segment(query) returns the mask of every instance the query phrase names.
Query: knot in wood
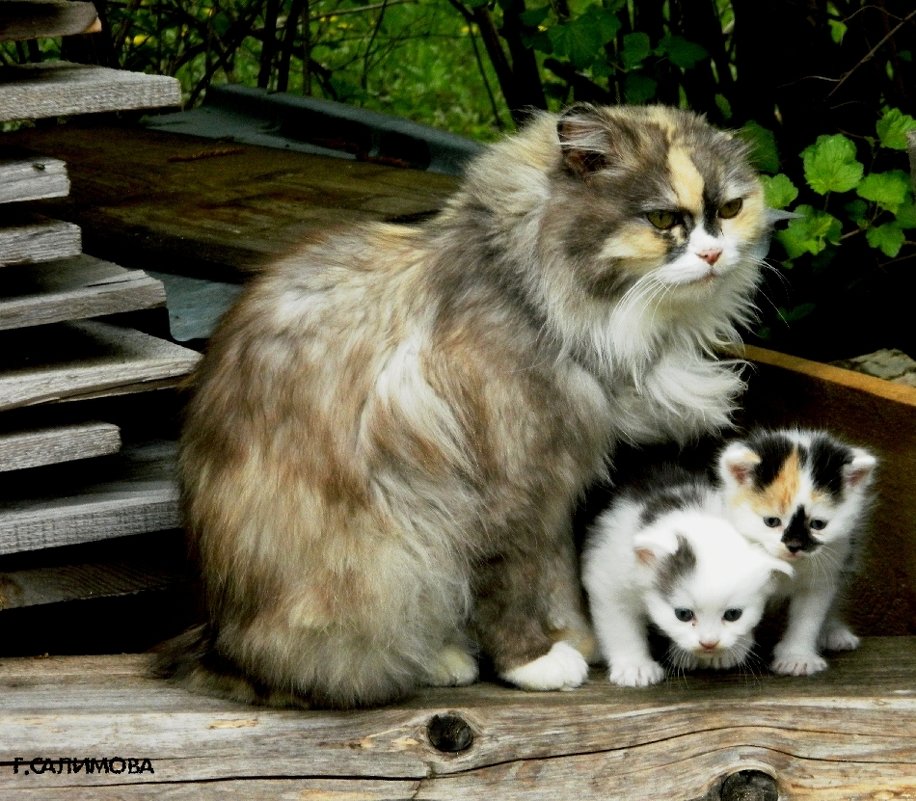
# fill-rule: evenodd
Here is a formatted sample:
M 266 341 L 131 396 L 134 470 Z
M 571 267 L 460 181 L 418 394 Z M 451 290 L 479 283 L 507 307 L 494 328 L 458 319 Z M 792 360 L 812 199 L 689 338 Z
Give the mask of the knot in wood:
M 760 771 L 750 770 L 744 770 L 728 776 L 722 783 L 719 793 L 719 801 L 778 801 L 779 795 L 778 788 L 775 780 L 767 774 Z
M 442 752 L 455 753 L 468 749 L 473 743 L 474 737 L 473 732 L 467 722 L 459 715 L 452 713 L 447 713 L 433 716 L 427 726 L 427 733 L 429 740 L 433 747 Z

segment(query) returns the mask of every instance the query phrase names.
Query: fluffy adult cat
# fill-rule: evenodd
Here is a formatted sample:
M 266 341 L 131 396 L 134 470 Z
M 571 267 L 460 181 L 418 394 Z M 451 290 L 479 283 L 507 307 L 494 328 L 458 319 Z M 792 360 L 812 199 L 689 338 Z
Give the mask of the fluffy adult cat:
M 730 443 L 719 456 L 719 471 L 727 515 L 744 536 L 795 567 L 793 579 L 784 579 L 777 594 L 789 600 L 787 628 L 774 651 L 773 670 L 779 674 L 810 675 L 828 667 L 819 650 L 850 650 L 857 647 L 860 639 L 844 624 L 835 608 L 836 597 L 856 561 L 864 515 L 871 501 L 870 486 L 877 460 L 867 450 L 845 444 L 825 432 L 785 429 L 753 431 L 747 438 Z
M 732 365 L 714 360 L 711 349 L 735 338 L 735 324 L 747 316 L 769 231 L 761 190 L 739 141 L 708 126 L 698 115 L 674 109 L 577 106 L 563 115 L 539 114 L 520 134 L 492 147 L 473 164 L 462 186 L 439 216 L 420 226 L 372 225 L 313 241 L 255 279 L 214 336 L 198 374 L 182 441 L 181 469 L 187 525 L 200 557 L 209 621 L 175 645 L 164 667 L 195 685 L 249 700 L 349 707 L 389 702 L 421 684 L 466 684 L 477 677 L 476 648 L 488 657 L 501 678 L 523 688 L 543 690 L 576 687 L 587 675 L 588 628 L 582 615 L 569 512 L 585 486 L 601 473 L 616 442 L 687 438 L 725 424 L 742 384 Z

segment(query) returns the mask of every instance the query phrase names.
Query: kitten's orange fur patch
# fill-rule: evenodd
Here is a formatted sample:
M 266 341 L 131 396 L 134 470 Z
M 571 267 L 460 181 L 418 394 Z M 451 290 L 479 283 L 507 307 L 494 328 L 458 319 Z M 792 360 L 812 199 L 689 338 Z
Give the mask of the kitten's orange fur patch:
M 791 511 L 799 491 L 802 472 L 798 449 L 794 448 L 788 457 L 774 480 L 760 492 L 756 492 L 751 486 L 746 489 L 746 498 L 751 508 L 762 516 L 776 515 L 782 517 Z
M 703 193 L 705 182 L 686 149 L 675 144 L 669 151 L 668 162 L 672 186 L 677 196 L 679 208 L 689 211 L 697 215 L 702 214 L 703 204 Z

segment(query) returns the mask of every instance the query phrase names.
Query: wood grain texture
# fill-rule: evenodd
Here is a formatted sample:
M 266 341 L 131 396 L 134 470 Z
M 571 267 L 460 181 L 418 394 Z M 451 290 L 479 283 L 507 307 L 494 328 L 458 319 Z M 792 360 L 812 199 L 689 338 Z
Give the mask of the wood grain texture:
M 65 163 L 60 160 L 12 148 L 0 148 L 0 204 L 68 196 L 70 185 Z
M 69 259 L 39 264 L 10 267 L 0 270 L 0 330 L 6 330 L 126 312 L 164 305 L 167 299 L 163 283 L 138 270 L 129 270 L 109 262 L 83 254 Z
M 200 357 L 199 353 L 138 331 L 96 321 L 82 321 L 0 333 L 0 410 L 9 409 L 64 399 L 96 397 L 179 383 L 194 368 Z
M 117 70 L 104 67 L 81 65 L 61 61 L 1 67 L 0 72 L 0 121 L 25 120 L 104 112 L 181 105 L 180 83 L 175 78 Z
M 0 268 L 15 264 L 45 262 L 79 255 L 81 251 L 81 232 L 78 226 L 69 222 L 44 218 L 39 215 L 4 215 L 4 220 L 0 227 Z
M 59 37 L 100 31 L 98 14 L 92 2 L 75 2 L 71 0 L 3 0 L 0 4 L 0 41 L 9 40 L 24 40 L 42 37 Z
M 181 523 L 178 501 L 179 494 L 175 473 L 175 442 L 159 442 L 124 448 L 118 455 L 91 466 L 61 465 L 55 473 L 45 473 L 40 483 L 28 475 L 8 474 L 0 490 L 0 555 L 102 540 L 133 534 L 177 528 Z
M 33 430 L 0 433 L 0 472 L 32 468 L 115 453 L 120 449 L 121 442 L 119 426 L 101 422 L 84 423 Z
M 867 639 L 861 651 L 835 658 L 828 673 L 805 679 L 743 676 L 729 673 L 687 676 L 653 689 L 616 689 L 596 673 L 585 687 L 566 693 L 526 693 L 487 683 L 464 688 L 426 690 L 407 702 L 384 709 L 344 713 L 262 709 L 194 695 L 144 675 L 144 656 L 0 660 L 0 763 L 0 791 L 42 791 L 44 798 L 153 799 L 279 798 L 452 799 L 600 799 L 698 801 L 709 798 L 724 777 L 739 770 L 757 769 L 776 778 L 783 801 L 854 801 L 916 798 L 916 641 L 912 638 Z M 9 765 L 17 758 L 30 760 L 39 756 L 148 758 L 155 773 L 14 775 Z M 472 746 L 459 754 L 445 754 L 431 746 L 426 729 L 432 717 L 445 712 L 462 717 L 474 733 Z

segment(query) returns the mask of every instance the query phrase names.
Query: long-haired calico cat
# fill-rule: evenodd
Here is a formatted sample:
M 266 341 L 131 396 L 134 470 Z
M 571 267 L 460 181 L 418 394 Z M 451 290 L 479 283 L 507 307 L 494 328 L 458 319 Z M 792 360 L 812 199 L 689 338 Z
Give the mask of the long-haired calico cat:
M 587 639 L 570 528 L 570 508 L 585 486 L 602 472 L 615 442 L 687 438 L 725 424 L 742 383 L 733 366 L 710 355 L 748 314 L 770 225 L 760 187 L 740 141 L 707 125 L 698 115 L 675 109 L 577 106 L 562 115 L 540 114 L 520 134 L 492 147 L 472 164 L 461 188 L 438 217 L 418 226 L 370 225 L 311 242 L 255 279 L 213 337 L 187 411 L 180 464 L 187 526 L 200 556 L 209 618 L 206 624 L 172 649 L 170 669 L 195 685 L 253 700 L 349 707 L 387 702 L 421 685 L 473 682 L 478 649 L 506 681 L 528 689 L 570 688 L 585 680 Z
M 773 671 L 781 674 L 808 675 L 827 668 L 820 650 L 854 650 L 860 642 L 840 618 L 835 608 L 836 597 L 848 573 L 855 567 L 863 516 L 870 503 L 869 488 L 876 463 L 875 457 L 865 449 L 845 444 L 823 431 L 761 430 L 726 446 L 718 460 L 727 514 L 740 532 L 795 568 L 794 578 L 784 581 L 778 594 L 789 599 L 787 628 L 774 651 Z
M 768 598 L 775 590 L 777 576 L 790 577 L 793 568 L 743 537 L 723 516 L 721 500 L 715 487 L 704 479 L 668 470 L 658 473 L 646 486 L 634 485 L 621 491 L 590 527 L 582 559 L 583 582 L 588 596 L 594 630 L 611 682 L 623 686 L 646 686 L 663 680 L 666 669 L 652 657 L 649 639 L 650 623 L 669 639 L 668 659 L 675 670 L 732 668 L 745 661 L 754 643 L 754 629 L 764 613 Z

